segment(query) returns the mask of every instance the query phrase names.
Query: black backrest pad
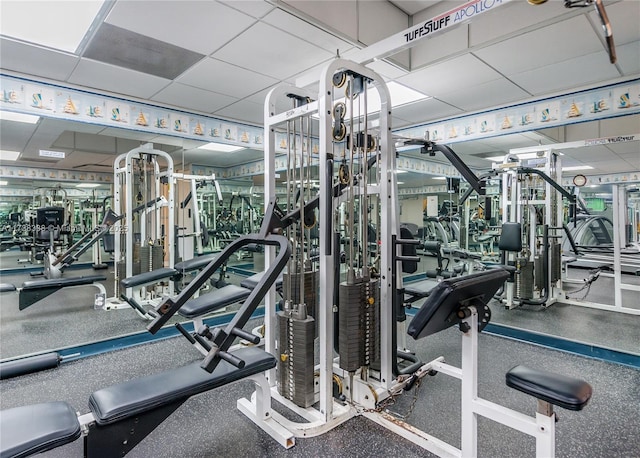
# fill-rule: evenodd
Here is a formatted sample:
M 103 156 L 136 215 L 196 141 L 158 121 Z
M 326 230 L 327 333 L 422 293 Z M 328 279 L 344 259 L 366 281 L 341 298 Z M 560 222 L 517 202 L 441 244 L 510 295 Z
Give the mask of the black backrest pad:
M 24 457 L 43 452 L 76 440 L 81 434 L 81 429 L 74 409 L 65 402 L 50 402 L 40 404 L 30 405 L 4 410 L 0 414 L 0 457 Z
M 469 299 L 474 298 L 485 304 L 489 301 L 510 275 L 504 269 L 492 269 L 465 276 L 444 280 L 436 286 L 409 324 L 408 334 L 415 339 L 422 338 L 443 330 L 459 322 L 459 320 L 450 318 L 460 307 L 460 303 Z
M 199 361 L 186 366 L 172 369 L 164 372 L 133 380 L 96 391 L 90 397 L 89 404 L 98 424 L 103 425 L 113 423 L 135 415 L 139 415 L 152 409 L 214 389 L 275 367 L 276 359 L 270 354 L 256 347 L 246 347 L 232 353 L 244 361 L 245 365 L 244 369 L 239 369 L 222 360 L 211 374 L 202 369 Z
M 502 224 L 499 242 L 499 249 L 505 251 L 518 252 L 522 250 L 522 234 L 521 223 L 511 222 L 506 222 Z

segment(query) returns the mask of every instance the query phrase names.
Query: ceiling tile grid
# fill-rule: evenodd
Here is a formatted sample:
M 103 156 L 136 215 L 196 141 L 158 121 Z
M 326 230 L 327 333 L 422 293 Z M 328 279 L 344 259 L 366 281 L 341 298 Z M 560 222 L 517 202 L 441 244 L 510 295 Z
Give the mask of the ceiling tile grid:
M 163 1 L 148 0 L 144 1 L 117 1 L 107 18 L 106 22 L 153 38 L 204 54 L 209 55 L 235 37 L 255 22 L 254 18 L 215 1 Z
M 532 70 L 539 67 L 565 61 L 570 56 L 576 57 L 593 53 L 602 50 L 603 46 L 586 17 L 583 15 L 550 25 L 474 51 L 475 54 L 505 76 Z
M 247 122 L 259 125 L 264 123 L 263 109 L 263 105 L 246 100 L 242 100 L 235 103 L 215 112 L 214 115 L 245 122 Z
M 609 64 L 609 57 L 605 50 L 600 51 L 548 65 L 540 66 L 528 71 L 510 75 L 509 79 L 533 95 L 542 95 L 564 90 L 571 90 L 591 83 L 619 77 L 619 73 L 615 66 Z M 595 65 L 596 61 L 602 65 Z
M 0 38 L 0 66 L 5 69 L 60 81 L 66 80 L 73 70 L 79 61 L 79 58 L 70 54 L 30 45 L 5 38 Z
M 132 96 L 148 100 L 151 96 L 170 83 L 170 80 L 163 78 L 84 58 L 82 58 L 67 81 L 78 85 Z
M 284 79 L 303 70 L 331 57 L 333 54 L 316 46 L 300 40 L 293 36 L 267 24 L 257 23 L 211 56 L 224 61 L 278 79 Z
M 220 109 L 237 101 L 238 99 L 233 97 L 197 88 L 174 82 L 155 94 L 151 99 L 160 102 L 187 109 L 195 110 L 206 113 L 212 113 Z
M 493 80 L 471 86 L 462 87 L 455 91 L 442 94 L 438 98 L 443 101 L 466 111 L 472 111 L 479 110 L 488 106 L 500 106 L 526 98 L 530 95 L 511 82 L 506 79 L 502 78 L 501 79 Z
M 252 71 L 241 68 L 213 58 L 206 58 L 201 61 L 192 67 L 174 81 L 184 84 L 207 90 L 216 92 L 234 97 L 242 98 L 252 94 L 265 88 L 276 84 L 278 80 Z
M 429 66 L 417 71 L 415 71 L 397 79 L 398 82 L 406 85 L 432 97 L 438 97 L 442 94 L 449 93 L 460 88 L 473 87 L 479 84 L 502 78 L 502 75 L 471 54 L 466 54 L 440 63 Z

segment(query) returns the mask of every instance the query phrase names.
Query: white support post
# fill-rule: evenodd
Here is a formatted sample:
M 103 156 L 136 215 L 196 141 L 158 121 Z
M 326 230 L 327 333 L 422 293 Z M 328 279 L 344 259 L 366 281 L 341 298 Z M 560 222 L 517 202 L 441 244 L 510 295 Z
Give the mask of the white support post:
M 474 403 L 477 399 L 478 365 L 477 360 L 478 350 L 477 333 L 478 319 L 477 312 L 475 307 L 469 307 L 472 315 L 463 322 L 470 326 L 469 330 L 462 335 L 462 353 L 461 408 L 461 449 L 463 458 L 473 458 L 477 457 L 477 415 L 474 408 Z

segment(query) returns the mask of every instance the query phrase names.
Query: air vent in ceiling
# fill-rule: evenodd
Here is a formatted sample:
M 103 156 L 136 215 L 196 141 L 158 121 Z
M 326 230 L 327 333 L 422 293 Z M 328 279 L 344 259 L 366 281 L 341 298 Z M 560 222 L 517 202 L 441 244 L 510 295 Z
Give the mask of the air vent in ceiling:
M 205 56 L 201 54 L 124 29 L 104 22 L 99 27 L 83 54 L 84 57 L 168 79 L 174 79 Z

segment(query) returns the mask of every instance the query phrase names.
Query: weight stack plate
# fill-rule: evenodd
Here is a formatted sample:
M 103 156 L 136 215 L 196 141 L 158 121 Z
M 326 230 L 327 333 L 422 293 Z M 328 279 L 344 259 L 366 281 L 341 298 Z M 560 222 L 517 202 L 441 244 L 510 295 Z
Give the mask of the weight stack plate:
M 319 272 L 315 270 L 304 272 L 304 297 L 303 301 L 306 306 L 307 314 L 315 319 L 317 316 L 316 312 L 317 308 L 319 281 Z M 290 301 L 294 304 L 301 304 L 300 291 L 300 273 L 294 273 L 290 274 L 285 272 L 283 275 L 283 287 L 284 299 Z M 317 337 L 317 330 L 315 335 Z
M 519 299 L 529 299 L 533 298 L 534 286 L 534 266 L 532 262 L 526 262 L 520 269 L 520 274 L 518 275 L 519 285 Z
M 364 334 L 363 315 L 362 311 L 365 292 L 364 284 L 360 278 L 355 284 L 348 284 L 344 282 L 339 284 L 338 327 L 338 350 L 340 357 L 340 367 L 344 370 L 351 372 L 355 371 L 364 364 Z
M 117 293 L 116 297 L 120 297 L 121 294 L 125 292 L 120 288 L 120 280 L 126 278 L 127 278 L 126 271 L 126 261 L 121 261 L 117 263 L 117 268 L 118 276 L 116 284 Z M 140 267 L 140 261 L 134 261 L 132 265 L 133 272 L 131 276 L 141 274 Z
M 279 355 L 277 367 L 277 376 L 278 390 L 281 395 L 301 407 L 310 407 L 314 402 L 314 345 L 315 321 L 310 315 L 303 319 L 289 318 L 287 312 L 277 312 L 278 330 L 278 341 Z
M 534 268 L 535 288 L 540 292 L 544 287 L 545 280 L 544 276 L 545 266 L 540 257 L 534 257 Z

